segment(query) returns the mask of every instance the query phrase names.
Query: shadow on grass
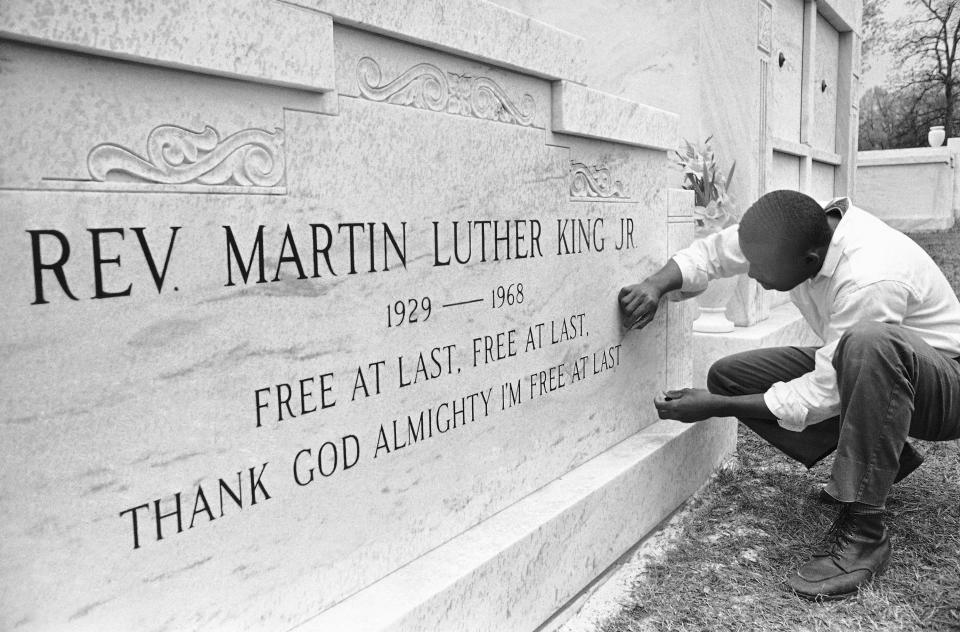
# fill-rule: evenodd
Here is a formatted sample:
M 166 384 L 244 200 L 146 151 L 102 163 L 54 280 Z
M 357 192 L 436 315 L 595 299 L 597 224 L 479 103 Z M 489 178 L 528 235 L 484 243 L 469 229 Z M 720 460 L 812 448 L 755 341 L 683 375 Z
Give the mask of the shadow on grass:
M 778 453 L 741 424 L 737 458 L 696 497 L 681 527 L 679 538 L 638 578 L 631 594 L 631 603 L 599 627 L 600 632 L 630 632 L 644 630 L 960 630 L 960 452 L 956 444 L 915 443 L 927 456 L 923 466 L 895 487 L 889 499 L 887 524 L 894 550 L 890 569 L 856 596 L 837 602 L 820 603 L 803 600 L 790 592 L 785 579 L 804 561 L 830 525 L 836 510 L 819 504 L 815 495 L 829 474 L 830 459 L 810 472 Z

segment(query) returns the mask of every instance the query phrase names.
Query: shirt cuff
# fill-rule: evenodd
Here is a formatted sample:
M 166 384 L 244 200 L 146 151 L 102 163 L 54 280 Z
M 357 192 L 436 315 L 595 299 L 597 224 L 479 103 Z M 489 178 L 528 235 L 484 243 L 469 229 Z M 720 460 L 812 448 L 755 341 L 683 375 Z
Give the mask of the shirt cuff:
M 702 282 L 698 282 L 698 277 L 704 276 L 700 271 L 697 265 L 691 257 L 681 251 L 674 254 L 672 258 L 680 270 L 682 278 L 682 285 L 680 290 L 685 293 L 700 293 L 706 288 L 706 284 Z
M 807 425 L 808 408 L 791 396 L 790 388 L 785 382 L 776 382 L 763 395 L 765 404 L 777 418 L 778 424 L 785 429 L 796 432 L 802 431 Z

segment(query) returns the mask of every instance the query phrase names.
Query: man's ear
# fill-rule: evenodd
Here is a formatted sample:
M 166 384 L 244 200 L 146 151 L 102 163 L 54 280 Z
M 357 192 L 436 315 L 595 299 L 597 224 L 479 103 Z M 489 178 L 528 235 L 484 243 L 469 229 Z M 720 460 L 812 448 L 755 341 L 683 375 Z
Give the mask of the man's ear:
M 803 256 L 804 263 L 809 266 L 815 265 L 819 265 L 822 261 L 823 257 L 819 249 L 813 248 L 806 251 Z

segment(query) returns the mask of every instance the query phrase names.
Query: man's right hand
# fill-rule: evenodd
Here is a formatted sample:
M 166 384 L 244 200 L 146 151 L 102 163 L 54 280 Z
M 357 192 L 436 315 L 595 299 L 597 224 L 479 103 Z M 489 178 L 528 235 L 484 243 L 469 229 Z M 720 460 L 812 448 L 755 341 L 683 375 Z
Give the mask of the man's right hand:
M 681 270 L 671 257 L 663 267 L 640 283 L 623 287 L 619 293 L 619 306 L 622 325 L 628 329 L 641 329 L 651 322 L 656 314 L 661 297 L 668 292 L 681 288 L 683 281 Z
M 656 314 L 661 297 L 661 291 L 648 279 L 640 283 L 624 287 L 619 291 L 619 305 L 622 326 L 628 329 L 641 329 L 651 322 Z

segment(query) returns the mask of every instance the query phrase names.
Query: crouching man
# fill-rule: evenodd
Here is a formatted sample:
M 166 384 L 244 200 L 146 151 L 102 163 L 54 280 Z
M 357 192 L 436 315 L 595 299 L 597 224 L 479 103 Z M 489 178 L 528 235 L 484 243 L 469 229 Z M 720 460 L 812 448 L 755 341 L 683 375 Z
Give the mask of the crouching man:
M 753 350 L 720 359 L 709 370 L 707 389 L 670 390 L 654 400 L 660 418 L 694 422 L 717 416 L 734 416 L 781 451 L 809 468 L 836 450 L 829 482 L 819 494 L 823 503 L 840 504 L 839 514 L 822 547 L 790 577 L 789 584 L 796 593 L 807 598 L 848 596 L 886 568 L 892 552 L 884 522 L 884 505 L 891 486 L 919 466 L 923 458 L 908 444 L 908 437 L 937 441 L 960 438 L 960 303 L 940 269 L 914 241 L 842 198 L 823 207 L 805 194 L 783 190 L 765 194 L 748 209 L 740 222 L 675 254 L 656 274 L 620 290 L 619 304 L 625 328 L 642 328 L 652 320 L 662 295 L 673 290 L 701 292 L 711 279 L 746 273 L 766 289 L 789 291 L 792 301 L 825 344 L 819 348 L 781 347 Z

